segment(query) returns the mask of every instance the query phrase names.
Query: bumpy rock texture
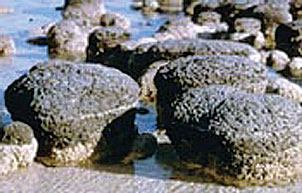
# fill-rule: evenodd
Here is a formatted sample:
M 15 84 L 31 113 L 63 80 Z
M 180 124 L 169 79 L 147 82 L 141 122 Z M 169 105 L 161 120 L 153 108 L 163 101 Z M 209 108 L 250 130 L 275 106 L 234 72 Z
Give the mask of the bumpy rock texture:
M 228 30 L 228 25 L 225 23 L 212 23 L 208 22 L 201 25 L 194 24 L 191 20 L 191 18 L 186 18 L 180 17 L 178 18 L 171 19 L 166 22 L 166 23 L 162 25 L 158 32 L 153 37 L 158 41 L 162 41 L 174 39 L 194 39 L 198 38 L 201 34 L 212 34 L 222 32 L 227 32 Z
M 30 70 L 29 74 L 22 77 L 9 86 L 5 93 L 5 103 L 14 120 L 20 120 L 27 123 L 33 128 L 40 145 L 39 152 L 40 160 L 49 165 L 72 164 L 78 163 L 86 159 L 94 153 L 100 153 L 99 157 L 108 152 L 114 156 L 120 155 L 127 152 L 127 149 L 136 132 L 133 123 L 135 113 L 130 110 L 138 104 L 138 86 L 131 78 L 117 70 L 99 65 L 83 64 L 76 64 L 68 62 L 61 62 L 58 61 L 48 64 L 37 65 Z
M 282 97 L 274 95 L 254 94 L 249 94 L 237 91 L 232 88 L 211 86 L 212 87 L 192 89 L 180 95 L 176 100 L 171 103 L 170 118 L 166 120 L 165 127 L 170 138 L 175 145 L 182 159 L 186 161 L 196 163 L 208 167 L 214 176 L 219 180 L 224 183 L 242 186 L 247 185 L 281 184 L 293 181 L 300 177 L 302 173 L 301 166 L 302 153 L 301 148 L 301 131 L 302 123 L 300 118 L 302 111 L 300 105 Z
M 106 65 L 115 67 L 128 74 L 135 79 L 139 78 L 150 65 L 155 62 L 161 60 L 172 60 L 183 56 L 194 55 L 241 55 L 257 62 L 261 60 L 261 56 L 259 52 L 250 46 L 245 44 L 228 41 L 214 40 L 188 39 L 183 39 L 179 40 L 171 40 L 160 42 L 155 42 L 132 46 L 128 46 L 127 43 L 112 49 L 105 50 L 105 52 L 101 55 L 103 48 L 97 49 L 96 42 L 89 42 L 89 46 L 88 50 L 91 50 L 90 54 L 88 58 L 88 62 L 102 63 Z
M 266 68 L 262 64 L 254 62 L 244 57 L 234 56 L 188 56 L 170 62 L 159 70 L 155 78 L 155 84 L 158 90 L 158 103 L 165 103 L 165 101 L 171 100 L 177 94 L 189 88 L 202 86 L 215 85 L 228 85 L 243 89 L 249 92 L 253 92 L 264 93 L 265 91 L 267 82 L 266 77 Z
M 290 99 L 295 101 L 299 103 L 302 103 L 302 90 L 301 86 L 290 81 L 285 78 L 284 78 L 279 75 L 270 72 L 270 73 L 267 74 L 267 78 L 268 82 L 266 90 L 267 93 L 273 93 Z
M 1 163 L 0 168 L 0 174 L 2 175 L 7 174 L 16 170 L 20 167 L 24 167 L 30 165 L 33 161 L 36 155 L 38 148 L 38 141 L 34 138 L 34 134 L 31 128 L 27 125 L 23 123 L 19 122 L 15 122 L 5 126 L 1 131 L 1 136 L 2 138 L 0 144 L 0 159 Z
M 110 36 L 107 36 L 106 42 L 116 42 L 116 39 L 109 39 L 109 37 L 114 38 L 116 37 L 112 34 L 115 32 L 119 34 L 129 34 L 130 22 L 124 17 L 118 14 L 104 14 L 93 20 L 85 20 L 80 17 L 77 19 L 66 19 L 56 24 L 50 28 L 47 34 L 48 46 L 48 51 L 51 58 L 67 59 L 74 61 L 85 61 L 87 56 L 86 51 L 88 46 L 88 42 L 89 36 L 94 30 L 101 28 L 110 32 Z
M 81 61 L 85 60 L 86 56 L 86 48 L 88 45 L 88 34 L 93 30 L 86 25 L 81 22 L 65 20 L 63 20 L 50 28 L 47 35 L 48 43 L 48 52 L 51 58 L 68 59 L 70 60 Z
M 101 16 L 101 15 L 105 13 L 104 0 L 65 0 L 65 3 L 63 13 L 63 18 L 66 19 L 78 19 L 80 18 L 88 21 L 89 20 L 94 20 Z

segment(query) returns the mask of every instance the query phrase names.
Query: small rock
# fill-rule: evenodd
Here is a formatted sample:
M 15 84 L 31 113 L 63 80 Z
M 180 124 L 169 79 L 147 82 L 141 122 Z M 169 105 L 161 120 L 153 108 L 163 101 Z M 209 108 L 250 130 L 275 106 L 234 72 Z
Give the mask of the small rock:
M 289 68 L 290 75 L 296 78 L 302 78 L 302 57 L 296 57 L 292 58 L 292 59 L 288 66 Z
M 0 7 L 0 14 L 9 14 L 13 13 L 13 9 L 10 8 Z
M 234 23 L 234 27 L 236 31 L 241 33 L 242 32 L 254 34 L 255 33 L 261 31 L 261 21 L 255 18 L 237 18 Z
M 265 38 L 262 32 L 259 31 L 254 33 L 243 32 L 239 33 L 241 32 L 234 33 L 230 35 L 230 39 L 234 41 L 238 41 L 244 43 L 246 43 L 256 48 L 257 49 L 261 49 L 265 46 L 266 42 Z
M 268 85 L 267 83 L 266 93 L 271 93 L 279 95 L 297 102 L 300 103 L 302 103 L 302 90 L 301 86 L 290 81 L 274 73 L 269 72 L 267 75 Z
M 184 0 L 162 0 L 160 1 L 159 2 L 159 9 L 164 12 L 179 12 L 183 11 Z
M 200 12 L 198 15 L 194 16 L 193 17 L 193 21 L 198 24 L 202 25 L 207 24 L 219 24 L 221 21 L 221 15 L 219 13 L 212 11 L 208 11 L 204 12 Z
M 7 174 L 16 170 L 20 167 L 25 167 L 33 163 L 36 153 L 38 149 L 38 145 L 37 141 L 34 136 L 32 129 L 27 125 L 23 123 L 19 122 L 15 122 L 5 126 L 1 132 L 3 132 L 3 136 L 0 143 L 0 159 L 1 163 L 0 168 L 0 174 L 3 175 Z
M 88 22 L 90 21 L 94 21 L 100 18 L 102 14 L 106 12 L 104 5 L 104 0 L 88 0 L 90 1 L 82 0 L 65 0 L 65 3 L 64 8 L 62 13 L 64 19 L 75 19 L 75 20 L 79 19 L 84 20 Z
M 134 140 L 132 145 L 131 152 L 124 158 L 122 162 L 125 164 L 129 164 L 133 162 L 134 160 L 139 159 L 145 159 L 152 156 L 155 152 L 157 149 L 158 143 L 157 145 L 157 140 L 152 134 L 148 133 L 141 133 L 143 134 L 139 134 Z
M 10 56 L 15 54 L 16 50 L 14 42 L 12 38 L 10 37 L 1 35 L 0 38 L 0 57 L 6 56 Z
M 130 28 L 131 24 L 129 20 L 125 17 L 119 14 L 113 13 L 105 13 L 104 15 L 103 13 L 100 19 L 100 25 L 104 27 L 113 27 L 120 28 L 124 30 L 129 31 L 130 34 Z
M 289 57 L 288 56 L 285 52 L 278 50 L 270 50 L 272 51 L 268 51 L 267 65 L 270 66 L 277 71 L 282 71 L 286 69 L 288 64 L 290 61 Z

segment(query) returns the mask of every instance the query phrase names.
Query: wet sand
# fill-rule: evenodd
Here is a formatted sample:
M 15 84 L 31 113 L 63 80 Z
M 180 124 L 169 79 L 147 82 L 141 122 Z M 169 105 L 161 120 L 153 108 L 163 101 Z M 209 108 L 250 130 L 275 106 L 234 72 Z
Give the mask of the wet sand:
M 35 192 L 39 193 L 54 192 L 81 192 L 90 193 L 94 192 L 115 193 L 186 193 L 195 193 L 199 192 L 210 193 L 286 193 L 300 193 L 302 189 L 302 184 L 298 184 L 293 186 L 272 188 L 265 187 L 253 187 L 244 189 L 240 189 L 232 187 L 221 186 L 213 184 L 197 183 L 193 183 L 167 179 L 165 180 L 145 177 L 137 175 L 121 174 L 110 173 L 101 171 L 71 167 L 53 168 L 48 168 L 36 163 L 31 166 L 20 170 L 5 177 L 0 177 L 0 192 Z

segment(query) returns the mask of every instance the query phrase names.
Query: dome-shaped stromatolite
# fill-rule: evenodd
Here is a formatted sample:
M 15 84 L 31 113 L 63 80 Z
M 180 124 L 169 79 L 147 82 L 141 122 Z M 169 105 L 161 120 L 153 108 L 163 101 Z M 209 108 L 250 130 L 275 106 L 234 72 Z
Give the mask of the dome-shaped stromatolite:
M 267 82 L 266 77 L 266 67 L 260 63 L 256 63 L 244 57 L 234 56 L 186 56 L 170 62 L 159 70 L 155 77 L 155 84 L 158 90 L 158 100 L 161 104 L 161 100 L 170 99 L 183 90 L 193 87 L 213 85 L 227 85 L 232 86 L 252 92 L 264 93 L 265 91 Z
M 232 184 L 240 186 L 247 185 L 284 184 L 295 180 L 300 177 L 302 173 L 301 166 L 302 153 L 301 134 L 302 123 L 300 118 L 302 114 L 302 110 L 299 104 L 285 98 L 276 95 L 260 94 L 250 94 L 234 90 L 232 88 L 211 86 L 213 87 L 195 88 L 181 94 L 175 101 L 171 103 L 170 115 L 170 119 L 166 121 L 165 127 L 170 138 L 175 145 L 181 158 L 186 161 L 196 163 L 211 168 L 211 174 L 223 183 Z
M 31 128 L 27 125 L 23 123 L 19 122 L 15 122 L 5 126 L 1 132 L 3 136 L 0 143 L 0 159 L 1 163 L 0 168 L 0 174 L 2 175 L 16 170 L 20 167 L 25 167 L 32 163 L 36 155 L 38 149 L 38 145 L 37 141 L 34 137 L 34 134 Z
M 14 120 L 21 120 L 31 125 L 39 142 L 39 155 L 42 161 L 50 165 L 70 164 L 77 163 L 86 159 L 94 152 L 98 142 L 102 145 L 97 148 L 103 150 L 107 150 L 114 154 L 120 154 L 127 153 L 127 144 L 131 142 L 136 133 L 134 126 L 134 113 L 130 109 L 136 107 L 138 100 L 138 84 L 128 76 L 117 70 L 100 65 L 84 64 L 76 64 L 68 62 L 58 62 L 35 66 L 30 70 L 29 74 L 22 77 L 9 86 L 5 93 L 5 103 Z M 114 139 L 114 150 L 110 141 Z M 109 147 L 102 147 L 106 144 Z

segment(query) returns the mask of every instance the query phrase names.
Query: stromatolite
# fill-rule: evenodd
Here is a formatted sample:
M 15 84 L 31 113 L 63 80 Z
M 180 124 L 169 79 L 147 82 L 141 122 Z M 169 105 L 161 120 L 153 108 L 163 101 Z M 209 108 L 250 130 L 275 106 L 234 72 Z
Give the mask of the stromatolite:
M 118 156 L 127 153 L 129 144 L 136 134 L 136 130 L 134 126 L 134 113 L 131 109 L 137 106 L 138 100 L 138 85 L 128 76 L 117 70 L 100 65 L 84 64 L 77 64 L 69 62 L 60 61 L 56 61 L 49 64 L 43 64 L 33 67 L 28 74 L 23 76 L 10 85 L 5 93 L 5 103 L 14 120 L 20 120 L 27 123 L 33 128 L 40 145 L 39 152 L 39 156 L 43 162 L 49 165 L 76 164 L 87 159 L 94 153 L 99 153 L 101 157 L 108 152 L 112 156 Z

